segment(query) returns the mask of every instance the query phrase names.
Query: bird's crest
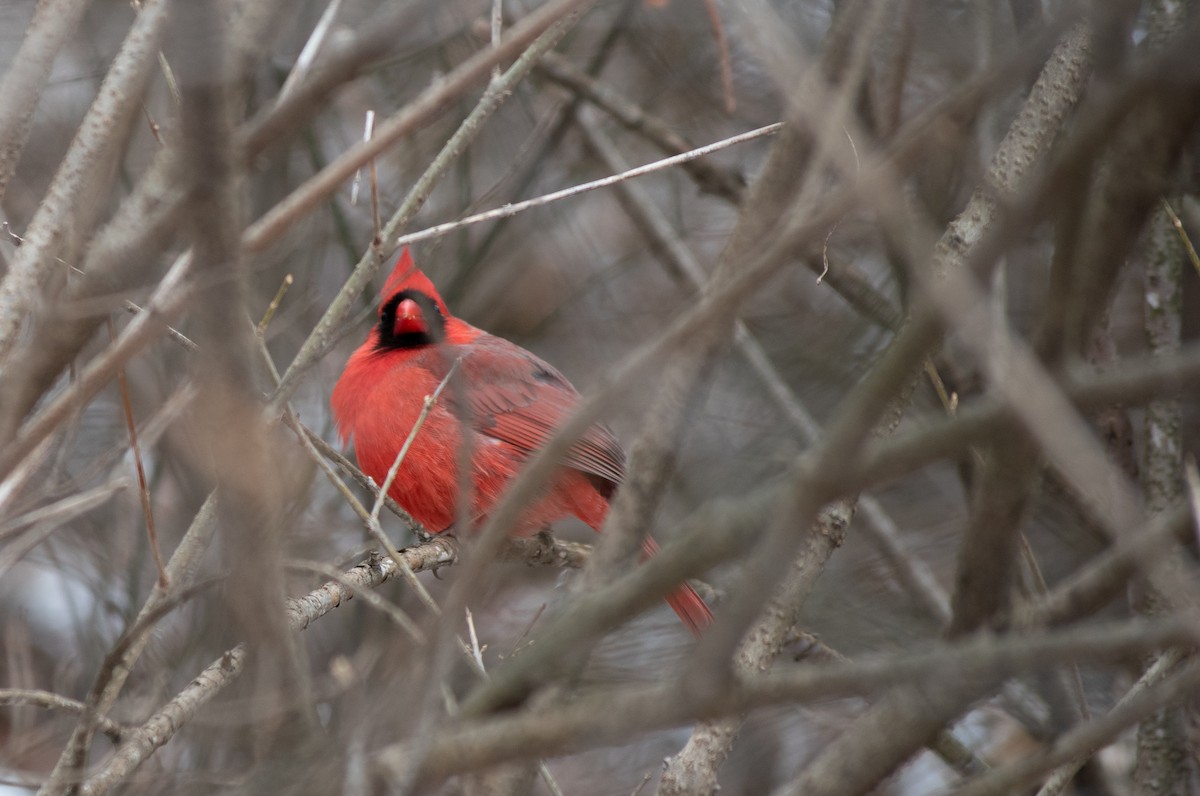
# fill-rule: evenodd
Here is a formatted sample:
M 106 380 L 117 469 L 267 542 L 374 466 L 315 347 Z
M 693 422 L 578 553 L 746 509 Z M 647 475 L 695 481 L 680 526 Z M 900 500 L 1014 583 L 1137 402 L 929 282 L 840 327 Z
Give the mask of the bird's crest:
M 439 293 L 427 276 L 415 265 L 407 245 L 401 253 L 381 292 L 381 312 L 392 297 L 405 290 L 417 291 L 427 295 L 436 303 L 444 316 L 449 317 L 449 311 Z

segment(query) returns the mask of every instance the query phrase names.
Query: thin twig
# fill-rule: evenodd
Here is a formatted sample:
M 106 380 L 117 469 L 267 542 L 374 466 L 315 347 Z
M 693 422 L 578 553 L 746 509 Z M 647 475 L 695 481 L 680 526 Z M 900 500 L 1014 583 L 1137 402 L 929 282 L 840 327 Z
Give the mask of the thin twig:
M 1167 199 L 1163 197 L 1160 201 L 1162 207 L 1168 216 L 1173 227 L 1185 248 L 1190 262 L 1195 270 L 1200 274 L 1200 258 L 1181 220 Z
M 305 78 L 311 70 L 314 62 L 323 44 L 340 8 L 342 0 L 331 0 L 322 14 L 300 53 L 278 94 L 276 100 L 276 106 L 287 98 Z
M 377 174 L 376 159 L 372 158 L 369 162 L 372 222 L 373 235 L 372 240 L 373 245 L 379 245 L 382 241 L 382 225 L 380 211 L 379 191 Z M 374 134 L 375 119 L 374 112 L 369 110 L 367 114 L 364 136 L 367 141 Z
M 244 645 L 240 644 L 225 653 L 206 668 L 172 699 L 161 707 L 141 725 L 127 733 L 127 740 L 101 768 L 83 783 L 80 792 L 90 796 L 104 794 L 125 781 L 151 755 L 169 741 L 205 704 L 236 679 L 244 669 L 247 653 Z M 288 600 L 286 611 L 290 628 L 299 631 L 332 611 L 355 594 L 351 586 L 339 581 L 330 581 L 302 597 Z M 453 546 L 442 538 L 404 551 L 404 558 L 409 569 L 414 571 L 450 564 L 454 559 Z M 399 567 L 390 559 L 376 559 L 345 572 L 343 578 L 357 588 L 373 588 L 395 576 Z
M 294 281 L 292 274 L 288 273 L 284 278 L 256 327 L 256 333 L 260 338 L 264 336 L 268 326 L 273 318 L 281 303 L 286 293 Z
M 383 483 L 379 486 L 376 499 L 370 514 L 372 523 L 378 525 L 380 512 L 384 502 L 381 495 L 389 492 L 400 468 L 412 445 L 429 415 L 461 362 L 461 358 L 456 358 L 433 393 L 424 398 L 422 409 L 387 473 Z
M 43 690 L 29 689 L 0 688 L 0 705 L 29 705 L 76 714 L 80 714 L 87 708 L 83 702 Z M 100 717 L 97 722 L 97 727 L 115 743 L 120 743 L 124 734 L 128 732 L 129 728 L 107 717 Z
M 705 7 L 717 46 L 719 69 L 721 80 L 725 112 L 730 115 L 736 112 L 736 98 L 734 92 L 732 68 L 728 41 L 725 32 L 715 0 L 705 0 Z
M 369 141 L 374 129 L 375 117 L 375 113 L 373 109 L 367 109 L 365 116 L 363 134 L 362 140 L 365 142 Z M 362 170 L 361 168 L 355 171 L 351 189 L 350 199 L 350 203 L 353 207 L 357 205 L 361 184 Z M 376 227 L 376 234 L 379 232 Z
M 1181 649 L 1176 648 L 1163 653 L 1141 676 L 1127 692 L 1123 695 L 1114 708 L 1127 704 L 1130 700 L 1161 681 L 1187 656 Z M 1078 771 L 1098 749 L 1092 748 L 1056 768 L 1037 793 L 1037 796 L 1058 796 L 1071 782 Z
M 719 151 L 745 142 L 776 133 L 783 127 L 782 123 L 774 123 L 740 134 L 670 157 L 630 169 L 625 172 L 567 188 L 527 200 L 473 215 L 463 219 L 434 226 L 421 231 L 400 236 L 393 243 L 397 246 L 407 245 L 420 241 L 438 237 L 463 227 L 486 221 L 512 216 L 529 209 L 588 192 L 651 173 Z
M 90 363 L 71 386 L 56 396 L 23 425 L 16 439 L 0 453 L 0 479 L 7 478 L 29 453 L 48 437 L 71 412 L 95 395 L 113 376 L 115 370 L 123 366 L 146 346 L 159 337 L 174 316 L 184 307 L 189 292 L 185 280 L 191 264 L 190 252 L 186 252 L 175 261 L 147 304 L 147 309 L 125 328 L 112 345 Z
M 569 60 L 555 53 L 549 53 L 539 65 L 538 72 L 571 92 L 579 100 L 584 100 L 605 112 L 627 129 L 638 134 L 667 154 L 679 154 L 691 150 L 694 146 L 665 120 L 619 93 L 616 89 L 574 66 Z M 719 164 L 703 159 L 682 164 L 682 168 L 701 190 L 735 203 L 740 203 L 746 182 L 740 174 Z
M 261 251 L 281 236 L 284 231 L 336 190 L 360 167 L 440 112 L 452 98 L 461 94 L 477 81 L 486 77 L 493 65 L 522 51 L 537 37 L 565 16 L 592 4 L 596 0 L 553 0 L 534 11 L 511 28 L 499 47 L 482 50 L 457 67 L 411 103 L 381 124 L 372 140 L 351 148 L 298 188 L 245 231 L 242 243 L 249 254 Z
M 1185 461 L 1185 480 L 1187 487 L 1187 494 L 1193 520 L 1195 538 L 1200 541 L 1200 474 L 1197 470 L 1196 458 L 1189 454 Z
M 117 367 L 115 374 L 134 460 L 138 484 L 140 501 L 146 525 L 148 541 L 158 572 L 158 587 L 164 590 L 170 586 L 158 540 L 148 483 L 146 478 L 129 389 L 123 367 Z M 116 330 L 111 316 L 106 320 L 111 343 L 116 343 Z
M 186 349 L 191 352 L 195 352 L 198 348 L 197 344 L 185 335 L 172 326 L 168 325 L 167 330 L 167 334 Z M 132 301 L 126 300 L 122 302 L 126 311 L 135 315 L 143 311 L 142 307 Z
M 392 484 L 412 444 L 432 409 L 441 395 L 461 360 L 456 359 L 432 395 L 425 397 L 422 410 L 405 440 L 383 482 L 375 490 L 376 498 L 371 511 L 367 528 L 373 538 L 380 544 L 395 563 L 406 580 L 431 612 L 436 616 L 441 615 L 441 610 L 428 592 L 415 576 L 415 572 L 411 569 L 384 532 L 379 522 L 379 515 L 384 504 L 384 497 L 390 490 Z
M 14 517 L 9 518 L 0 524 L 0 542 L 6 541 L 30 526 L 39 523 L 48 522 L 58 526 L 64 525 L 72 519 L 101 505 L 117 493 L 131 487 L 128 477 L 119 477 L 105 484 L 85 491 L 73 493 L 55 502 Z M 0 563 L 0 573 L 5 568 Z
M 499 46 L 501 39 L 503 27 L 503 0 L 493 0 L 490 21 L 490 29 L 491 45 L 494 49 Z M 493 70 L 492 80 L 493 84 L 501 78 L 501 67 L 497 64 Z

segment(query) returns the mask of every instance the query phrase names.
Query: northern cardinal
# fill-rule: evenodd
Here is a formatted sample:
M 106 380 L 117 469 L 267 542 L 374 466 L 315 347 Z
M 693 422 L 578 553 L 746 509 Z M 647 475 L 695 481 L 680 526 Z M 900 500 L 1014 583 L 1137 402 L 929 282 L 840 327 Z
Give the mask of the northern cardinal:
M 360 469 L 382 484 L 429 396 L 433 394 L 456 359 L 464 381 L 463 390 L 445 389 L 418 431 L 388 493 L 432 533 L 448 531 L 455 520 L 459 482 L 457 464 L 464 431 L 471 434 L 472 520 L 481 524 L 527 458 L 543 446 L 579 400 L 579 393 L 555 368 L 522 347 L 481 330 L 453 316 L 431 282 L 415 265 L 405 248 L 382 290 L 378 319 L 364 343 L 352 354 L 331 396 L 333 412 L 343 445 L 352 437 Z M 610 500 L 623 475 L 624 453 L 614 435 L 603 425 L 593 425 L 571 448 L 548 490 L 522 514 L 514 535 L 530 535 L 571 514 L 599 532 L 607 515 Z M 712 612 L 690 585 L 682 584 L 667 602 L 697 636 L 712 622 Z M 648 537 L 643 550 L 650 556 L 658 547 Z

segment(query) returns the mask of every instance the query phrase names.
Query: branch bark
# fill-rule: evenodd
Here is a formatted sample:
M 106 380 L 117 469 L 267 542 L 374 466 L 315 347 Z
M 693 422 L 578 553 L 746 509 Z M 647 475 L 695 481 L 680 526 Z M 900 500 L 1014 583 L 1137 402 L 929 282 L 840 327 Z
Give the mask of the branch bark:
M 0 82 L 0 200 L 4 198 L 5 191 L 14 173 L 32 128 L 33 114 L 48 80 L 54 61 L 66 40 L 77 26 L 90 0 L 39 0 L 30 23 L 9 68 Z
M 82 242 L 90 234 L 115 175 L 120 152 L 140 108 L 140 103 L 157 63 L 157 53 L 171 4 L 168 0 L 146 0 L 102 84 L 27 231 L 24 242 L 0 284 L 0 361 L 6 358 L 16 342 L 22 321 L 36 304 L 46 298 L 46 292 L 57 269 L 56 260 L 76 263 Z M 59 284 L 66 278 L 61 273 Z

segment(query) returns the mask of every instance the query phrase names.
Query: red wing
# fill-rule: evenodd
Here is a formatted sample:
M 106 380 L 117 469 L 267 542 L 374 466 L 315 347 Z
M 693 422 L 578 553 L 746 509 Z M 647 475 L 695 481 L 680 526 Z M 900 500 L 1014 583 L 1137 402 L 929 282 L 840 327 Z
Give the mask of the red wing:
M 506 443 L 529 455 L 543 447 L 579 401 L 578 393 L 562 374 L 539 358 L 510 342 L 483 333 L 478 339 L 460 348 L 464 355 L 461 367 L 467 382 L 468 402 L 474 427 L 481 433 Z M 614 435 L 603 425 L 592 426 L 569 450 L 564 464 L 581 471 L 618 484 L 623 478 L 624 454 Z M 443 395 L 453 401 L 451 386 Z

